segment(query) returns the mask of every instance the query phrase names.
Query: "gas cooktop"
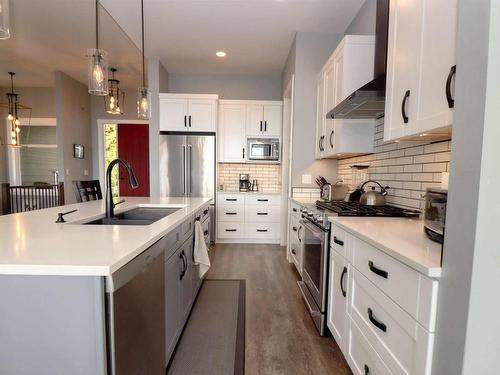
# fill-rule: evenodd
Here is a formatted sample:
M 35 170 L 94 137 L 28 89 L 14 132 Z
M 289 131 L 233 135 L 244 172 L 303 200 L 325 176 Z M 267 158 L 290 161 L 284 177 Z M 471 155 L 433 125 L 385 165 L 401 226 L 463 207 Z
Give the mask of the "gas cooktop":
M 334 212 L 339 216 L 365 216 L 388 217 L 417 217 L 421 214 L 419 211 L 406 209 L 389 205 L 379 206 L 370 206 L 362 205 L 358 202 L 333 201 L 327 202 L 318 200 L 315 205 L 319 208 L 324 209 Z

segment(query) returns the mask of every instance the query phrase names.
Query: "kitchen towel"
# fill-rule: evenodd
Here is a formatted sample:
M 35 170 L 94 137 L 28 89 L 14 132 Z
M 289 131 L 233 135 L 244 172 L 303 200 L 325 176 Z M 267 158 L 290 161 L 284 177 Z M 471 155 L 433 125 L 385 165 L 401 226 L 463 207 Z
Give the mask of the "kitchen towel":
M 195 221 L 195 229 L 194 252 L 194 257 L 193 255 L 195 265 L 199 265 L 199 274 L 200 278 L 203 277 L 210 267 L 210 261 L 208 253 L 208 249 L 205 242 L 203 229 L 200 221 Z

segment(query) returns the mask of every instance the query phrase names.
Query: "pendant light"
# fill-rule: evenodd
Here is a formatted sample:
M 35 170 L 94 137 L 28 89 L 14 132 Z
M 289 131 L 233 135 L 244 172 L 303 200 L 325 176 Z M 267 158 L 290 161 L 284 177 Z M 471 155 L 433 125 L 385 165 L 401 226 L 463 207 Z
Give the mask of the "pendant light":
M 150 103 L 150 96 L 145 80 L 145 68 L 144 37 L 144 0 L 141 0 L 141 23 L 142 45 L 142 87 L 137 88 L 137 108 L 138 118 L 146 120 L 150 118 L 150 110 L 151 112 Z
M 122 109 L 124 102 L 125 92 L 119 89 L 119 85 L 120 81 L 115 78 L 115 72 L 118 70 L 115 68 L 110 68 L 111 73 L 113 78 L 108 79 L 108 95 L 104 97 L 105 107 L 106 112 L 110 114 L 117 115 L 123 115 Z
M 106 52 L 99 48 L 99 1 L 95 0 L 95 7 L 96 47 L 87 50 L 88 66 L 88 92 L 93 95 L 102 96 L 108 95 L 108 80 Z
M 28 121 L 30 121 L 32 108 L 19 103 L 19 95 L 14 92 L 14 83 L 13 81 L 15 74 L 14 72 L 7 72 L 10 76 L 11 84 L 11 91 L 6 93 L 7 99 L 7 103 L 1 103 L 0 107 L 6 108 L 8 113 L 7 118 L 8 122 L 10 126 L 10 142 L 6 145 L 13 146 L 17 146 L 21 143 L 19 141 L 19 137 L 21 122 L 19 116 L 19 112 L 22 110 L 28 110 L 29 112 Z
M 10 29 L 9 8 L 9 0 L 0 0 L 0 39 L 9 39 L 10 37 Z

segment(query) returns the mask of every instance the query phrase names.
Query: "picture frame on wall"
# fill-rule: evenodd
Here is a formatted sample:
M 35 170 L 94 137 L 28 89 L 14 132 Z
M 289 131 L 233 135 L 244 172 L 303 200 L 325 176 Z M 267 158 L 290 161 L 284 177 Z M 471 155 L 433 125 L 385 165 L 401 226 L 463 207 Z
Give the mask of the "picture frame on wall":
M 80 159 L 84 159 L 84 145 L 78 144 L 74 144 L 74 158 Z

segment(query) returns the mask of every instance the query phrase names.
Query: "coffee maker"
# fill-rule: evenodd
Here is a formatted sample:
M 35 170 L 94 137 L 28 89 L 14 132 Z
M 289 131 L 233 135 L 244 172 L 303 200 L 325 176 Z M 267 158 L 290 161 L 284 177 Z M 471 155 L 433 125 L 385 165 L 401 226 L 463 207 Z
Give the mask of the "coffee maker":
M 251 187 L 251 183 L 249 179 L 249 174 L 240 174 L 239 179 L 239 191 L 241 192 L 245 192 L 249 191 Z

